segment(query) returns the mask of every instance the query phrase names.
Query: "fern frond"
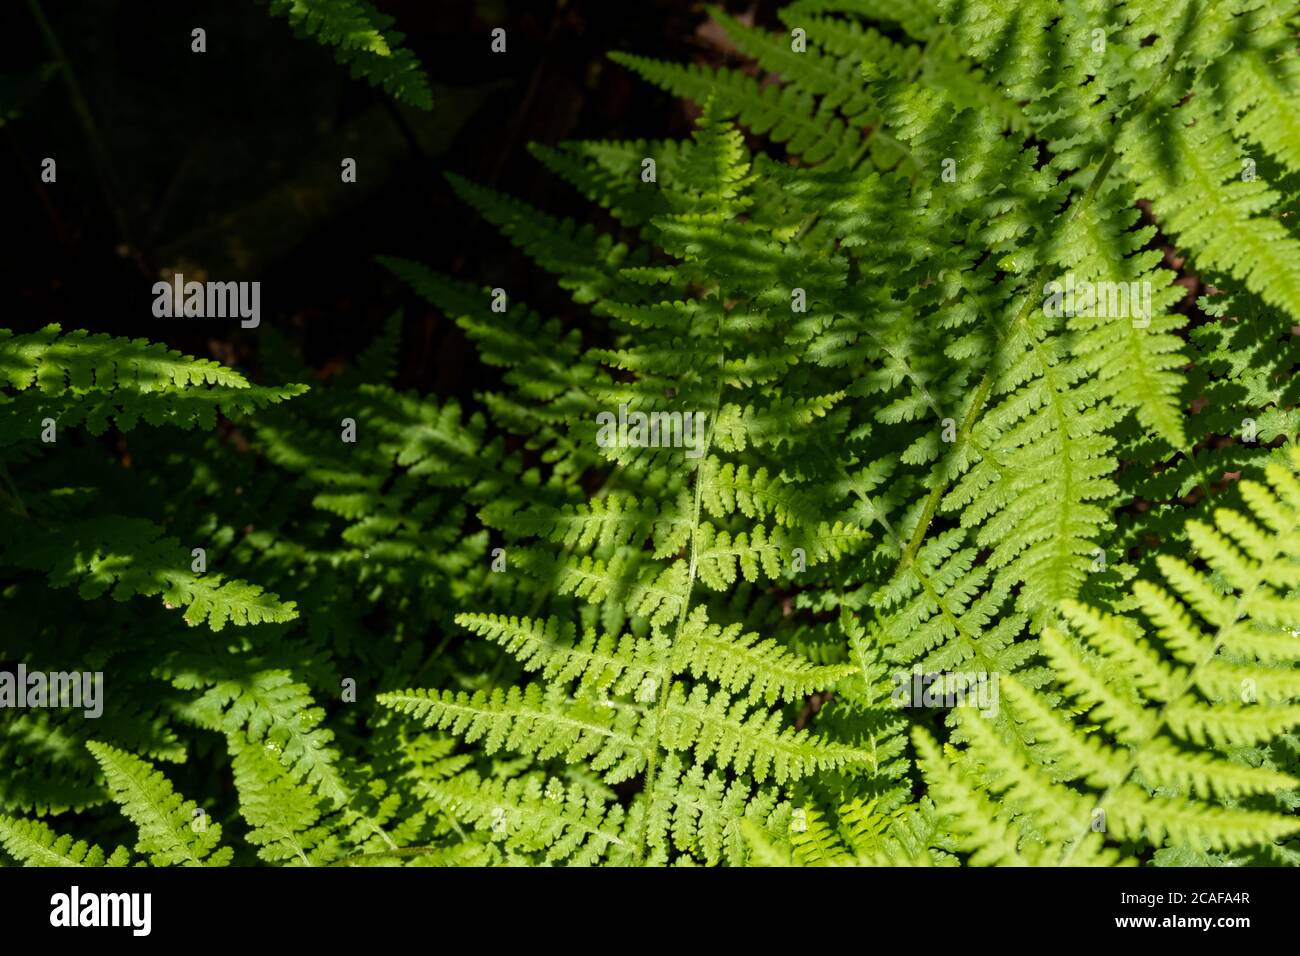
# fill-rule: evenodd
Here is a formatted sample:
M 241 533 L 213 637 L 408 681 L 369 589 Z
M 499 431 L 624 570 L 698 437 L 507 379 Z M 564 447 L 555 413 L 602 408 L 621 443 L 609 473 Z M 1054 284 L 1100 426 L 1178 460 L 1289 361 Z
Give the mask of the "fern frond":
M 239 626 L 292 620 L 298 615 L 294 601 L 283 602 L 275 594 L 265 593 L 260 586 L 236 579 L 226 579 L 218 572 L 199 574 L 190 570 L 191 557 L 177 539 L 160 537 L 160 529 L 147 520 L 112 516 L 85 520 L 49 529 L 40 546 L 12 549 L 4 556 L 8 563 L 44 571 L 51 586 L 66 587 L 77 584 L 79 596 L 90 601 L 108 592 L 117 602 L 139 595 L 158 596 L 168 608 L 185 608 L 184 619 L 191 626 L 205 623 L 214 631 L 221 631 L 228 622 Z
M 338 855 L 337 840 L 322 823 L 323 814 L 320 800 L 310 787 L 296 782 L 283 765 L 277 747 L 272 743 L 260 744 L 232 737 L 234 782 L 239 795 L 240 814 L 251 827 L 246 839 L 258 848 L 259 858 L 274 863 L 291 862 L 317 866 L 330 861 Z
M 297 35 L 314 37 L 317 41 L 331 48 L 339 62 L 349 67 L 354 77 L 364 78 L 396 99 L 428 111 L 433 104 L 428 81 L 414 55 L 403 46 L 404 35 L 391 29 L 394 20 L 364 0 L 267 0 L 271 15 L 286 17 Z
M 69 836 L 60 836 L 42 822 L 0 816 L 0 844 L 8 854 L 25 866 L 64 867 L 119 867 L 129 865 L 129 853 L 124 847 L 117 847 L 109 856 L 98 846 L 75 840 Z
M 1063 602 L 1060 615 L 1073 634 L 1049 626 L 1040 644 L 1074 710 L 1087 716 L 1083 728 L 1068 720 L 1046 698 L 1004 675 L 1003 692 L 1032 749 L 1007 738 L 967 710 L 959 721 L 969 746 L 952 765 L 919 730 L 917 744 L 927 758 L 927 776 L 947 801 L 972 861 L 1005 862 L 1026 855 L 1030 862 L 1083 862 L 1108 858 L 1101 841 L 1128 841 L 1201 852 L 1238 851 L 1277 840 L 1300 828 L 1294 820 L 1258 806 L 1253 799 L 1296 787 L 1297 779 L 1290 774 L 1240 761 L 1242 748 L 1273 740 L 1300 722 L 1300 709 L 1279 697 L 1277 683 L 1269 700 L 1255 696 L 1253 674 L 1267 685 L 1270 671 L 1300 662 L 1300 643 L 1277 632 L 1299 616 L 1296 533 L 1300 528 L 1300 452 L 1292 451 L 1290 468 L 1274 464 L 1266 468 L 1266 483 L 1243 479 L 1241 492 L 1250 512 L 1216 511 L 1217 529 L 1193 518 L 1188 533 L 1207 572 L 1167 555 L 1158 560 L 1164 583 L 1140 580 L 1133 585 L 1134 602 L 1148 623 L 1145 634 L 1134 619 L 1098 612 L 1075 601 Z M 1002 801 L 997 808 L 964 780 L 981 778 Z M 1225 674 L 1241 675 L 1234 705 L 1223 698 Z M 982 813 L 1000 820 L 997 830 L 969 829 Z
M 208 823 L 204 812 L 192 801 L 187 801 L 175 792 L 167 778 L 144 761 L 109 745 L 92 742 L 86 745 L 104 773 L 112 798 L 121 807 L 123 814 L 137 826 L 139 832 L 136 851 L 147 855 L 154 866 L 181 865 L 224 866 L 230 861 L 233 851 L 220 843 L 221 827 L 216 822 Z

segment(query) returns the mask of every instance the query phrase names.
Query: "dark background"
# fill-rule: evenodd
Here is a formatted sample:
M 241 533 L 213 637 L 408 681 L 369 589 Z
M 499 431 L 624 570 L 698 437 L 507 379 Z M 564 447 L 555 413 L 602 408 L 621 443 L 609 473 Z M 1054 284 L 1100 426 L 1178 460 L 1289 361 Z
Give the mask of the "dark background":
M 257 375 L 257 329 L 241 330 L 237 319 L 154 318 L 152 284 L 178 270 L 189 280 L 260 280 L 262 322 L 290 335 L 319 374 L 327 377 L 360 351 L 394 309 L 404 309 L 404 350 L 398 385 L 449 394 L 473 392 L 482 367 L 457 327 L 418 299 L 373 260 L 378 253 L 408 257 L 465 279 L 502 286 L 547 316 L 574 317 L 567 297 L 452 194 L 441 174 L 450 170 L 563 215 L 604 223 L 603 213 L 543 169 L 525 150 L 530 141 L 688 137 L 694 110 L 605 58 L 608 51 L 621 50 L 673 61 L 736 65 L 735 53 L 702 4 L 677 0 L 378 0 L 430 77 L 435 105 L 429 113 L 401 106 L 335 61 L 332 52 L 313 38 L 301 38 L 256 0 L 2 0 L 0 15 L 0 81 L 24 103 L 7 121 L 0 111 L 0 232 L 8 241 L 0 256 L 5 328 L 27 332 L 50 323 L 165 342 L 187 353 L 240 365 Z M 774 1 L 726 5 L 733 16 L 775 26 Z M 40 83 L 32 79 L 46 63 L 69 67 L 86 109 L 80 111 L 62 66 Z M 490 52 L 490 31 L 499 25 L 507 30 L 507 53 Z M 358 183 L 340 182 L 341 158 L 357 158 Z M 191 29 L 207 30 L 207 53 L 191 53 Z M 57 183 L 40 182 L 41 161 L 56 158 Z M 61 58 L 38 23 L 38 9 L 62 51 Z

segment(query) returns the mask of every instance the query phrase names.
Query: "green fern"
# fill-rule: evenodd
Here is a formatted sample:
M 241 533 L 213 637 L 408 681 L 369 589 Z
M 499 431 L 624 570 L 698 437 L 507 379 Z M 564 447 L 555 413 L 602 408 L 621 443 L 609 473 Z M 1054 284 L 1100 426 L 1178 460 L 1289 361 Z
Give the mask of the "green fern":
M 148 855 L 153 865 L 193 865 L 222 866 L 229 862 L 233 851 L 220 845 L 221 828 L 218 823 L 207 824 L 204 812 L 193 801 L 186 801 L 175 792 L 166 777 L 138 758 L 109 746 L 93 742 L 88 745 L 92 754 L 103 770 L 111 796 L 123 813 L 138 829 L 137 852 Z
M 1157 559 L 1165 582 L 1138 581 L 1132 597 L 1146 624 L 1067 601 L 1061 613 L 1071 632 L 1048 629 L 1043 634 L 1043 649 L 1077 718 L 1067 721 L 1051 700 L 1007 678 L 1006 691 L 1029 747 L 1001 737 L 967 709 L 961 723 L 969 745 L 954 762 L 945 759 L 930 736 L 919 730 L 917 744 L 935 800 L 946 807 L 963 848 L 979 863 L 1109 861 L 1115 854 L 1103 842 L 1186 848 L 1197 854 L 1232 852 L 1275 841 L 1300 829 L 1294 818 L 1259 807 L 1259 797 L 1297 786 L 1298 778 L 1240 755 L 1242 750 L 1268 743 L 1300 722 L 1295 666 L 1300 656 L 1290 627 L 1300 614 L 1295 594 L 1300 523 L 1300 451 L 1292 451 L 1291 468 L 1269 465 L 1266 484 L 1243 480 L 1240 490 L 1252 513 L 1219 509 L 1213 526 L 1193 520 L 1187 530 L 1203 572 L 1179 557 Z M 992 796 L 999 799 L 994 828 L 987 825 Z
M 392 29 L 395 20 L 364 0 L 268 0 L 270 14 L 286 18 L 297 35 L 312 37 L 331 48 L 337 60 L 348 67 L 354 77 L 363 78 L 398 100 L 424 110 L 432 109 L 432 97 L 428 82 L 415 56 L 403 46 L 404 35 Z
M 107 856 L 101 848 L 66 836 L 59 836 L 44 823 L 3 816 L 0 820 L 0 844 L 15 859 L 27 866 L 68 867 L 116 867 L 126 865 L 129 859 L 129 852 L 121 846 Z
M 1234 865 L 1300 863 L 1300 193 L 1293 8 L 1261 0 L 799 0 L 781 11 L 779 28 L 709 10 L 744 66 L 701 69 L 613 53 L 616 63 L 702 108 L 693 137 L 532 145 L 533 157 L 592 204 L 591 219 L 558 215 L 449 173 L 452 190 L 571 299 L 555 312 L 405 258 L 378 260 L 438 314 L 455 323 L 490 369 L 471 395 L 429 397 L 396 383 L 403 317 L 397 311 L 336 377 L 308 389 L 250 382 L 241 372 L 141 342 L 48 328 L 33 334 L 0 333 L 0 659 L 106 672 L 115 687 L 101 722 L 56 707 L 6 713 L 0 722 L 0 847 L 27 865 L 126 865 L 111 800 L 138 830 L 135 854 L 153 865 Z M 398 99 L 427 106 L 427 88 L 389 23 L 365 3 L 273 3 L 272 8 Z M 269 325 L 259 333 L 259 382 L 305 381 L 311 370 Z M 1064 281 L 1109 289 L 1092 307 L 1064 307 Z M 154 764 L 181 767 L 200 805 L 183 800 Z M 49 601 L 50 588 L 75 588 L 78 600 Z

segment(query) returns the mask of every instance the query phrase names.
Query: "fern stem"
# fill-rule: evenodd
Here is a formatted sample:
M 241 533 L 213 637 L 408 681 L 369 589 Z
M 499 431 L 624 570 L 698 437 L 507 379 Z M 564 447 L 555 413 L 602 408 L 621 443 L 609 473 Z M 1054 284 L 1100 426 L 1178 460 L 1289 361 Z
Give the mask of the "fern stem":
M 1164 70 L 1144 96 L 1131 116 L 1119 124 L 1093 177 L 1084 193 L 1074 205 L 1065 224 L 1066 229 L 1096 197 L 1116 161 L 1119 131 L 1123 126 L 1144 116 L 1157 94 L 1167 83 L 1180 59 L 1201 11 L 1193 11 L 1182 34 L 1170 54 Z M 909 544 L 899 564 L 900 568 L 909 566 L 919 550 L 942 497 L 947 489 L 947 482 L 939 480 L 931 490 Z M 992 385 L 996 363 L 990 362 L 980 383 L 954 443 L 953 453 L 969 438 L 969 433 L 982 409 Z M 1009 333 L 1026 321 L 1034 308 L 1033 289 L 1042 285 L 1052 269 L 1050 263 L 1043 263 L 1030 287 L 1024 304 L 1008 329 Z
M 981 663 L 987 672 L 997 671 L 997 664 L 995 660 L 987 656 L 977 634 L 972 632 L 969 625 L 949 607 L 944 594 L 935 588 L 932 578 L 917 566 L 913 566 L 911 572 L 935 606 L 952 627 L 954 633 L 968 639 L 974 659 Z M 878 519 L 895 546 L 901 548 L 903 542 L 885 516 L 881 514 Z M 853 490 L 874 513 L 877 509 L 872 506 L 869 498 L 845 472 L 843 472 Z M 843 606 L 842 594 L 839 599 L 841 608 L 852 615 L 856 621 L 858 615 Z M 887 651 L 889 647 L 881 642 L 881 651 Z
M 426 855 L 437 852 L 443 848 L 431 846 L 422 846 L 391 849 L 353 855 L 328 864 L 329 867 L 350 866 L 358 861 L 386 857 L 404 857 Z
M 644 860 L 654 804 L 655 784 L 658 768 L 660 730 L 665 717 L 672 687 L 671 656 L 673 648 L 679 641 L 690 606 L 690 601 L 697 572 L 699 523 L 702 507 L 703 483 L 703 467 L 708 458 L 724 388 L 725 353 L 721 345 L 724 309 L 719 309 L 717 335 L 719 343 L 718 372 L 708 430 L 694 473 L 694 497 L 692 509 L 688 568 L 682 601 L 672 639 L 660 656 L 659 669 L 666 676 L 656 704 L 652 738 L 650 742 L 645 788 L 646 810 L 636 847 L 635 860 L 640 865 Z
M 994 372 L 999 363 L 991 360 L 980 381 L 954 441 L 952 454 L 970 441 L 970 434 L 986 403 L 993 384 Z M 930 492 L 917 525 L 899 564 L 900 569 L 910 566 L 921 546 L 941 500 L 948 487 L 948 482 L 938 479 Z M 1085 192 L 1073 206 L 1065 228 L 1072 223 L 1095 197 L 1115 162 L 1115 138 L 1111 144 Z M 1028 286 L 1024 304 L 1008 327 L 1006 337 L 1010 338 L 1016 329 L 1025 323 L 1036 306 L 1036 300 L 1032 293 L 1033 289 L 1041 286 L 1051 271 L 1051 265 L 1045 262 Z

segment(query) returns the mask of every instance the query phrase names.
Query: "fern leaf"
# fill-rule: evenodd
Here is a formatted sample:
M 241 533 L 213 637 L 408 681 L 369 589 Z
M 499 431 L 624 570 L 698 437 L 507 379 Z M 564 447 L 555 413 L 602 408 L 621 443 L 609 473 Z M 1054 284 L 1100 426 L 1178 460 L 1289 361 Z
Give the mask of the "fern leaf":
M 194 802 L 185 800 L 175 793 L 168 779 L 145 761 L 108 745 L 92 742 L 87 746 L 103 771 L 113 798 L 140 831 L 136 851 L 148 855 L 153 865 L 224 866 L 230 861 L 232 849 L 220 845 L 221 827 L 216 822 L 207 823 L 205 814 Z

